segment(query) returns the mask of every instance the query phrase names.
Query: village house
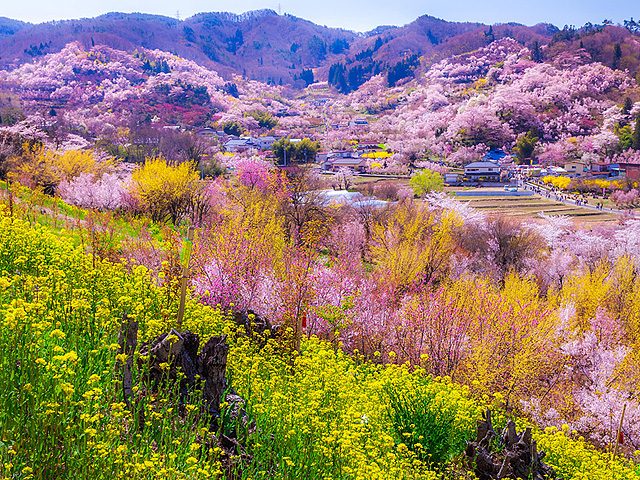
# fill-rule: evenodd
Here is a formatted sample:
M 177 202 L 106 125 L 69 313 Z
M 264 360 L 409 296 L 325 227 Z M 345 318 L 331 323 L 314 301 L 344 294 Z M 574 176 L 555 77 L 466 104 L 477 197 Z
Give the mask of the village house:
M 352 157 L 334 157 L 327 160 L 327 163 L 330 164 L 330 168 L 327 170 L 337 171 L 341 168 L 348 168 L 355 172 L 362 172 L 366 164 L 366 159 L 358 156 Z
M 501 162 L 504 158 L 508 156 L 502 149 L 492 149 L 484 155 L 484 159 L 487 161 L 494 162 Z
M 261 150 L 268 150 L 278 140 L 273 136 L 261 136 L 259 137 L 247 137 L 235 138 L 228 141 L 223 145 L 226 151 L 236 153 L 247 151 L 252 149 Z
M 225 135 L 224 131 L 220 130 L 216 130 L 207 126 L 196 131 L 196 135 L 201 136 L 207 138 L 223 137 Z
M 366 119 L 362 118 L 356 118 L 348 123 L 349 126 L 366 126 L 368 125 L 368 121 Z
M 567 162 L 564 167 L 567 172 L 569 176 L 576 177 L 584 177 L 588 174 L 589 169 L 588 165 L 582 162 L 578 161 L 571 162 Z
M 448 184 L 453 184 L 458 182 L 459 180 L 459 175 L 456 173 L 445 173 L 444 178 L 444 182 Z
M 628 180 L 635 181 L 640 181 L 640 164 L 630 163 L 626 163 L 620 162 L 619 167 L 620 175 L 624 170 L 624 175 Z
M 253 137 L 243 137 L 238 139 L 232 139 L 226 142 L 224 146 L 225 151 L 233 153 L 238 153 L 247 151 L 253 149 L 258 149 L 260 148 Z
M 469 164 L 464 167 L 464 176 L 473 181 L 492 181 L 497 182 L 500 180 L 501 172 L 501 168 L 498 163 L 487 161 L 477 161 Z
M 320 164 L 321 165 L 325 163 L 328 157 L 328 154 L 331 152 L 325 151 L 321 152 L 317 152 L 316 155 L 316 160 L 315 158 L 316 163 Z
M 255 139 L 256 142 L 261 150 L 263 150 L 270 149 L 273 144 L 277 142 L 277 139 L 273 136 L 260 136 Z
M 595 177 L 600 178 L 614 177 L 620 175 L 620 166 L 618 163 L 614 163 L 596 162 L 591 165 L 591 175 Z
M 335 151 L 331 152 L 323 152 L 315 157 L 320 164 L 323 171 L 336 171 L 340 168 L 346 167 L 358 172 L 363 171 L 366 164 L 366 159 L 354 152 L 348 151 Z

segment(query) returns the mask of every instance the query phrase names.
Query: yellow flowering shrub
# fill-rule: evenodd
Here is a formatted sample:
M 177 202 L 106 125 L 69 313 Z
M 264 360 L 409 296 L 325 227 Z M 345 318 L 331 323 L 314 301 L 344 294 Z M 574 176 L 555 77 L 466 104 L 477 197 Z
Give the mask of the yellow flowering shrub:
M 568 177 L 558 176 L 542 176 L 542 181 L 547 184 L 550 184 L 556 187 L 564 190 L 568 187 L 572 180 Z
M 164 158 L 153 158 L 147 160 L 144 166 L 134 171 L 130 184 L 131 194 L 139 201 L 141 206 L 147 211 L 154 221 L 169 219 L 175 224 L 182 216 L 198 202 L 202 188 L 199 176 L 192 163 L 186 162 L 170 166 Z
M 379 159 L 384 159 L 392 156 L 392 154 L 385 151 L 376 151 L 378 152 L 374 152 L 364 153 L 362 156 L 366 158 Z

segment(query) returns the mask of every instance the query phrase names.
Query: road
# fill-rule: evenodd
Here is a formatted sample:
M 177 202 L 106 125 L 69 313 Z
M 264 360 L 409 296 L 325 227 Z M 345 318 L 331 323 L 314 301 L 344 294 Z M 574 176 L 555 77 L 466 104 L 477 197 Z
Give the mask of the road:
M 554 192 L 550 192 L 548 189 L 527 181 L 519 181 L 518 183 L 519 187 L 527 190 L 531 190 L 546 198 L 548 198 L 568 205 L 581 207 L 602 212 L 612 213 L 618 215 L 631 214 L 635 219 L 634 210 L 625 210 L 623 211 L 604 207 L 601 209 L 595 207 L 597 206 L 587 203 L 582 203 L 577 206 L 575 200 L 561 198 Z M 550 193 L 550 197 L 546 197 L 546 193 Z

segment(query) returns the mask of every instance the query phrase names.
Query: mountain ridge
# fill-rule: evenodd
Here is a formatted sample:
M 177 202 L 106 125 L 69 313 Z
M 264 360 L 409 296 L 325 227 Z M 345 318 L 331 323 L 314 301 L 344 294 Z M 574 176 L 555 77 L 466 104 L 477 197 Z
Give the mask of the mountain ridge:
M 313 70 L 317 79 L 326 80 L 331 66 L 338 63 L 362 65 L 364 78 L 370 78 L 373 72 L 386 71 L 411 54 L 430 57 L 462 53 L 483 45 L 483 33 L 489 26 L 475 22 L 449 22 L 426 14 L 403 26 L 379 26 L 366 33 L 318 25 L 308 20 L 287 14 L 280 15 L 270 8 L 237 14 L 228 12 L 202 12 L 182 20 L 155 14 L 111 12 L 91 18 L 75 19 L 34 24 L 0 19 L 0 69 L 11 69 L 43 55 L 59 51 L 72 41 L 79 41 L 86 47 L 101 44 L 131 52 L 140 47 L 167 51 L 216 70 L 227 79 L 233 74 L 268 83 L 299 83 L 304 70 Z M 496 31 L 517 30 L 524 41 L 549 39 L 553 32 L 543 33 L 544 28 L 520 26 L 496 26 Z M 381 40 L 385 46 L 371 52 L 371 62 L 360 59 Z M 377 61 L 377 67 L 370 66 Z

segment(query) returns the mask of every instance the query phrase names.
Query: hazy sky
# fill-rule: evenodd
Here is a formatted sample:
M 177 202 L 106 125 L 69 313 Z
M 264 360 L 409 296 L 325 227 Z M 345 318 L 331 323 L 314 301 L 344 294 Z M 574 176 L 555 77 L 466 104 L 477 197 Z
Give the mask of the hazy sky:
M 561 28 L 566 24 L 580 26 L 587 22 L 600 23 L 606 18 L 618 24 L 634 15 L 640 16 L 637 0 L 460 0 L 456 1 L 436 0 L 280 0 L 282 13 L 287 13 L 310 20 L 318 24 L 360 31 L 367 31 L 379 25 L 403 25 L 422 15 L 427 14 L 451 21 L 469 21 L 490 24 L 510 21 L 531 25 L 542 22 L 550 22 Z M 229 11 L 240 13 L 250 10 L 268 8 L 278 11 L 278 1 L 252 0 L 219 1 L 191 0 L 172 1 L 166 0 L 58 0 L 1 0 L 0 5 L 0 16 L 37 23 L 52 20 L 91 17 L 112 11 L 153 13 L 175 17 L 179 10 L 181 20 L 198 12 Z

